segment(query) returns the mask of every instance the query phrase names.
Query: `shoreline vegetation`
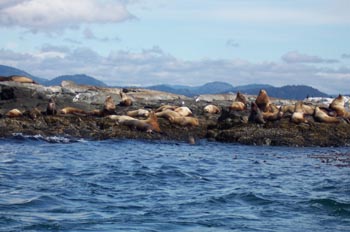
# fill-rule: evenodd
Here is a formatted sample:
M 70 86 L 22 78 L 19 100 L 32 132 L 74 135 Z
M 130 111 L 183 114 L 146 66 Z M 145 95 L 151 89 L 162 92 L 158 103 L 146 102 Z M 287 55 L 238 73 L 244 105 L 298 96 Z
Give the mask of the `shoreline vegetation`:
M 27 135 L 58 136 L 69 136 L 97 140 L 113 138 L 130 139 L 165 140 L 187 141 L 193 143 L 200 139 L 205 139 L 222 142 L 237 143 L 250 145 L 293 146 L 307 147 L 312 146 L 350 146 L 350 115 L 345 106 L 345 98 L 340 95 L 329 103 L 325 103 L 318 99 L 307 99 L 300 101 L 269 98 L 267 91 L 261 90 L 256 96 L 237 93 L 208 95 L 202 95 L 192 98 L 180 95 L 140 88 L 112 88 L 78 85 L 69 81 L 63 81 L 60 86 L 51 86 L 47 87 L 34 83 L 28 77 L 0 77 L 0 137 L 10 137 L 18 132 Z

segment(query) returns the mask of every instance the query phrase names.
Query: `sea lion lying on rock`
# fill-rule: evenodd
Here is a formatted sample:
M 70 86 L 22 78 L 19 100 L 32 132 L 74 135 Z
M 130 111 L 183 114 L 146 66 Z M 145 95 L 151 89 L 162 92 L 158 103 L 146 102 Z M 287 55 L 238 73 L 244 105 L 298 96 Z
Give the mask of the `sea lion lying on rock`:
M 204 111 L 205 113 L 214 114 L 219 114 L 221 112 L 220 108 L 215 105 L 209 104 L 211 105 L 208 105 L 204 107 Z
M 192 115 L 192 111 L 187 107 L 185 106 L 181 106 L 183 107 L 179 107 L 174 110 L 176 112 L 181 116 L 186 117 L 186 116 L 190 116 Z
M 5 76 L 0 77 L 0 81 L 11 81 L 21 83 L 27 83 L 38 84 L 30 78 L 24 76 L 12 75 L 14 76 L 4 77 Z
M 328 115 L 327 112 L 326 112 L 319 107 L 317 107 L 315 108 L 315 112 L 314 116 L 315 120 L 319 122 L 332 123 L 338 123 L 341 121 L 338 118 L 334 117 Z
M 155 112 L 161 112 L 166 110 L 170 110 L 174 111 L 177 107 L 178 109 L 178 106 L 172 105 L 162 105 L 164 106 L 159 106 L 161 107 L 157 108 Z
M 173 118 L 177 117 L 181 117 L 181 115 L 179 113 L 172 110 L 168 110 L 170 109 L 159 112 L 156 113 L 157 117 L 161 117 L 166 119 L 170 121 Z
M 184 117 L 180 116 L 181 117 L 173 117 L 168 120 L 173 124 L 179 125 L 182 126 L 199 126 L 199 120 L 197 118 L 191 117 L 187 117 L 189 116 Z
M 119 121 L 120 124 L 123 125 L 130 127 L 128 128 L 136 129 L 141 131 L 152 132 L 152 131 L 161 132 L 156 114 L 153 112 L 151 112 L 149 116 L 146 120 L 141 120 L 135 119 Z
M 62 109 L 58 112 L 61 114 L 81 114 L 86 115 L 87 113 L 83 110 L 73 107 L 66 107 Z
M 13 118 L 22 116 L 23 114 L 20 110 L 16 109 L 11 109 L 13 110 L 8 111 L 5 115 L 10 118 Z
M 142 109 L 136 109 L 138 110 L 128 111 L 127 114 L 128 116 L 135 117 L 148 117 L 150 113 L 148 110 Z
M 229 108 L 230 110 L 235 111 L 242 111 L 246 109 L 247 109 L 247 100 L 245 96 L 239 92 L 237 92 L 235 100 L 233 101 Z

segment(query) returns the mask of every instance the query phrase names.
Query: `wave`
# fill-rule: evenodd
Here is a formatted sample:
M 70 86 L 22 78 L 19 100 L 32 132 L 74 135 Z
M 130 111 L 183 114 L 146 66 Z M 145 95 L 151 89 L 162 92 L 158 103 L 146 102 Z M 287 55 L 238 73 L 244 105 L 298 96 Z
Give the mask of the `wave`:
M 76 138 L 68 136 L 44 136 L 39 134 L 37 135 L 25 135 L 21 133 L 13 133 L 12 135 L 12 139 L 21 140 L 27 140 L 42 141 L 50 143 L 71 143 L 82 142 L 86 142 L 86 140 L 80 138 Z
M 334 214 L 341 216 L 350 216 L 350 202 L 343 202 L 337 201 L 333 199 L 327 198 L 322 198 L 318 199 L 313 199 L 308 202 L 312 205 L 312 206 L 317 208 L 322 209 L 329 211 Z

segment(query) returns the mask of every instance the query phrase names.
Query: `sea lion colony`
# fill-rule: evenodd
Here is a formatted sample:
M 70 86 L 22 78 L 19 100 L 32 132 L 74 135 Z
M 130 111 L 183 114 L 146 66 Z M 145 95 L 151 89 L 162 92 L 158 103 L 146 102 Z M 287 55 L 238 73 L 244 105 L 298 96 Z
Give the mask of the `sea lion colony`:
M 7 112 L 4 116 L 11 118 L 27 116 L 34 120 L 41 115 L 71 115 L 95 117 L 105 117 L 114 121 L 118 125 L 123 125 L 132 129 L 149 132 L 162 132 L 158 122 L 158 118 L 163 118 L 173 125 L 184 127 L 196 127 L 200 125 L 200 120 L 192 112 L 190 108 L 186 106 L 166 105 L 161 105 L 157 108 L 151 109 L 136 109 L 127 111 L 125 115 L 116 115 L 116 107 L 131 106 L 134 102 L 127 94 L 127 89 L 119 92 L 121 101 L 117 106 L 111 95 L 106 98 L 102 109 L 98 109 L 87 111 L 74 107 L 69 106 L 57 109 L 54 98 L 49 98 L 46 111 L 42 112 L 37 108 L 24 112 L 19 109 L 13 109 Z M 246 97 L 238 91 L 235 99 L 230 106 L 226 107 L 209 104 L 202 109 L 202 115 L 221 114 L 219 121 L 225 120 L 234 112 L 244 111 L 248 114 L 246 118 L 242 117 L 241 123 L 254 123 L 263 124 L 270 121 L 276 121 L 285 118 L 290 118 L 290 122 L 298 124 L 303 123 L 310 123 L 310 118 L 317 122 L 328 123 L 350 122 L 350 112 L 346 112 L 344 96 L 340 95 L 335 98 L 329 106 L 320 106 L 310 105 L 300 100 L 293 105 L 288 105 L 276 106 L 270 99 L 266 90 L 262 89 L 254 101 L 249 103 Z M 26 77 L 10 76 L 12 77 L 1 77 L 0 81 L 11 81 L 29 83 L 35 83 L 30 79 Z

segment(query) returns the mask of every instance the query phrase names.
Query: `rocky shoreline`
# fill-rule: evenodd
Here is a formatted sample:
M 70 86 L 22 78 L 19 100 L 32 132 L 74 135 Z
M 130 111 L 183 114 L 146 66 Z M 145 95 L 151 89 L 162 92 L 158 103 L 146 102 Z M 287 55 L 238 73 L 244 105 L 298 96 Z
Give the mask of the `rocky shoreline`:
M 184 96 L 144 89 L 130 88 L 124 90 L 133 100 L 133 104 L 129 106 L 122 106 L 116 105 L 116 115 L 124 115 L 129 111 L 139 109 L 154 110 L 165 104 L 180 106 L 184 105 L 191 109 L 193 116 L 197 118 L 200 126 L 186 126 L 176 125 L 164 118 L 158 117 L 158 121 L 161 131 L 149 133 L 131 128 L 107 117 L 98 117 L 91 115 L 68 114 L 62 115 L 48 115 L 44 113 L 50 98 L 55 98 L 58 109 L 69 106 L 78 108 L 87 111 L 102 109 L 107 96 L 111 96 L 117 104 L 121 99 L 119 94 L 122 89 L 116 88 L 102 88 L 91 86 L 80 86 L 70 82 L 64 82 L 59 86 L 46 87 L 36 84 L 5 81 L 0 83 L 0 138 L 10 137 L 17 133 L 28 135 L 57 136 L 69 136 L 97 140 L 113 138 L 130 139 L 166 140 L 187 141 L 192 138 L 197 139 L 206 139 L 223 142 L 237 143 L 251 145 L 292 146 L 350 146 L 350 125 L 345 120 L 338 123 L 325 123 L 315 122 L 312 117 L 308 118 L 308 122 L 298 124 L 290 122 L 290 117 L 282 117 L 281 119 L 260 124 L 247 122 L 250 111 L 246 110 L 228 113 L 227 115 L 219 114 L 210 114 L 203 111 L 204 107 L 209 104 L 215 104 L 224 110 L 229 107 L 235 98 L 234 94 L 210 95 L 203 95 L 196 98 L 189 98 Z M 15 108 L 23 112 L 23 116 L 17 117 L 6 117 L 6 112 Z M 277 104 L 294 104 L 294 101 L 275 99 L 271 100 Z M 34 118 L 29 114 L 34 107 L 42 112 Z M 247 96 L 249 101 L 254 101 L 256 96 Z

